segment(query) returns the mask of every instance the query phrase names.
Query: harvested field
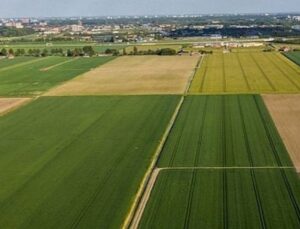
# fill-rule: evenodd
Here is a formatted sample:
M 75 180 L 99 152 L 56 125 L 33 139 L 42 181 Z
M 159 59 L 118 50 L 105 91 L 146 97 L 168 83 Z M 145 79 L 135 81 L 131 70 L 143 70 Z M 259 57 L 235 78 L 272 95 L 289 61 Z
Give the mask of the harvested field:
M 196 167 L 200 166 L 209 167 L 229 167 L 244 166 L 248 167 L 259 166 L 292 166 L 292 163 L 284 145 L 260 96 L 252 95 L 231 95 L 215 96 L 188 96 L 185 101 L 174 126 L 173 127 L 160 158 L 158 165 L 160 167 Z
M 175 96 L 157 96 L 95 97 L 85 96 L 83 97 L 42 97 L 8 115 L 0 117 L 0 228 L 120 228 L 126 216 L 159 141 L 173 113 L 179 98 Z
M 6 66 L 0 67 L 0 96 L 31 96 L 40 94 L 52 87 L 73 78 L 113 59 L 113 57 L 79 58 L 75 59 L 64 57 L 47 57 L 43 58 L 17 58 L 12 61 L 4 62 Z
M 31 99 L 27 98 L 0 98 L 0 115 L 1 115 L 16 108 L 21 105 L 29 101 Z
M 250 51 L 248 52 L 216 53 L 210 55 L 206 55 L 201 66 L 196 73 L 190 89 L 190 94 L 205 93 L 218 93 L 222 94 L 227 93 L 287 93 L 289 92 L 300 93 L 300 67 L 277 52 L 265 53 L 256 51 Z
M 263 98 L 269 110 L 279 132 L 287 148 L 291 158 L 298 172 L 300 172 L 300 144 L 299 140 L 300 132 L 300 95 L 263 95 Z
M 198 61 L 198 57 L 182 56 L 170 56 L 166 57 L 154 56 L 138 56 L 136 57 L 121 57 L 92 71 L 85 74 L 50 91 L 46 94 L 51 96 L 62 95 L 108 95 L 115 94 L 119 95 L 142 94 L 172 94 L 183 93 L 190 77 Z
M 300 193 L 299 178 L 293 169 L 264 169 L 258 170 L 252 169 L 212 170 L 214 169 L 196 170 L 173 170 L 171 171 L 166 169 L 161 171 L 149 201 L 147 205 L 139 228 L 207 228 L 211 229 L 224 228 L 270 228 L 274 229 L 291 228 L 300 228 L 299 213 Z

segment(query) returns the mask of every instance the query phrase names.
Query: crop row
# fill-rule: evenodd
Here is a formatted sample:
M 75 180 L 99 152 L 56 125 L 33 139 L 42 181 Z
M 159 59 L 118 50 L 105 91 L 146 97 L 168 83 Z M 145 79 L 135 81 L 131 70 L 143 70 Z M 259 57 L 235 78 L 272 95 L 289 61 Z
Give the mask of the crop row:
M 252 95 L 228 95 L 224 96 L 189 96 L 187 97 L 175 124 L 169 136 L 160 158 L 159 163 L 159 167 L 233 167 L 240 166 L 244 167 L 267 166 L 291 166 L 291 161 L 283 143 L 263 102 L 260 96 Z

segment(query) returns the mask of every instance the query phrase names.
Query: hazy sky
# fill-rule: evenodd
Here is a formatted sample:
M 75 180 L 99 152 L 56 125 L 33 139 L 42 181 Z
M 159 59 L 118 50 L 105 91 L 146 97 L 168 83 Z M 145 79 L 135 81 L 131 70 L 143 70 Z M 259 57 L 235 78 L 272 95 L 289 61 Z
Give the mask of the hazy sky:
M 300 0 L 0 0 L 0 17 L 46 16 L 97 16 L 120 15 L 132 15 L 155 14 L 190 14 L 195 13 L 199 14 L 222 13 L 245 13 L 268 12 L 300 12 Z

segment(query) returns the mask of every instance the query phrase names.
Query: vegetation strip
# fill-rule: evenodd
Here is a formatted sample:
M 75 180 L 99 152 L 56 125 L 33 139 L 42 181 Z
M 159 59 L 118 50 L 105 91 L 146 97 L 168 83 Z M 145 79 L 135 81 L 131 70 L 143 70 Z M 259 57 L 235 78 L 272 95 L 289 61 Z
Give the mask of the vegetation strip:
M 122 226 L 122 228 L 129 228 L 134 229 L 138 227 L 139 221 L 143 211 L 143 206 L 147 205 L 144 203 L 141 204 L 141 201 L 146 189 L 147 189 L 148 184 L 154 170 L 160 154 L 162 150 L 170 132 L 174 124 L 182 105 L 184 100 L 184 97 L 182 96 L 175 110 L 169 123 L 157 148 L 153 157 L 152 158 L 151 163 L 146 172 L 142 182 L 141 181 L 140 187 L 136 195 L 128 215 L 125 220 Z

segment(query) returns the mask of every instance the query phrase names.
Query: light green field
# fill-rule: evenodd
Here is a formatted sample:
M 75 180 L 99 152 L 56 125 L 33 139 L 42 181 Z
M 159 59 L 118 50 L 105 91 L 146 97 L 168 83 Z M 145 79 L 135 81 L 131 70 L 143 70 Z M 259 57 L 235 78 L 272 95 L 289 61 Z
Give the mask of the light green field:
M 189 92 L 193 94 L 202 93 L 300 93 L 300 67 L 277 52 L 266 53 L 253 51 L 253 52 L 236 52 L 226 54 L 220 53 L 215 53 L 211 55 L 206 55 L 203 60 L 201 66 L 196 73 Z
M 16 111 L 0 118 L 0 228 L 28 228 L 32 229 L 49 228 L 119 228 L 125 218 L 152 156 L 171 116 L 178 100 L 178 96 L 163 96 L 87 97 L 43 97 Z
M 113 57 L 105 57 L 83 58 L 52 57 L 40 58 L 24 58 L 23 57 L 10 60 L 0 60 L 0 96 L 29 96 L 41 94 L 43 92 L 56 85 L 73 78 L 115 58 Z

